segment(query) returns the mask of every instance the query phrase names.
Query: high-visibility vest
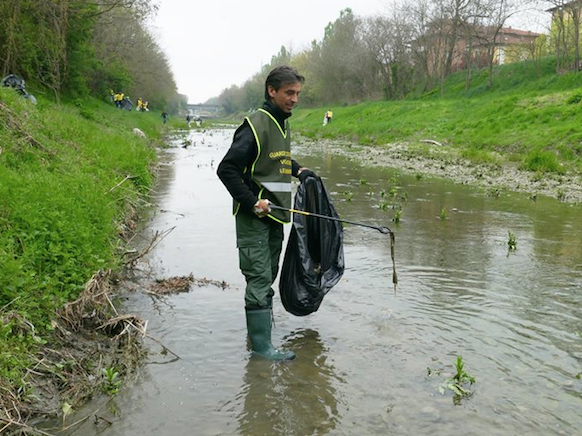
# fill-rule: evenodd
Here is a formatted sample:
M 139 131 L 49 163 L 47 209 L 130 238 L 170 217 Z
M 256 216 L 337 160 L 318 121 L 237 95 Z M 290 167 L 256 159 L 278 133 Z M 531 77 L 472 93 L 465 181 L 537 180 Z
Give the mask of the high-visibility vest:
M 259 189 L 258 199 L 267 199 L 277 205 L 291 209 L 291 178 L 292 166 L 290 146 L 290 132 L 287 120 L 282 128 L 274 117 L 267 111 L 261 108 L 245 118 L 253 133 L 257 144 L 257 155 L 250 168 L 244 170 L 250 172 L 251 183 L 255 183 Z M 290 222 L 290 213 L 286 211 L 274 210 L 267 216 L 277 222 L 286 223 Z M 234 210 L 236 216 L 240 206 L 235 200 Z

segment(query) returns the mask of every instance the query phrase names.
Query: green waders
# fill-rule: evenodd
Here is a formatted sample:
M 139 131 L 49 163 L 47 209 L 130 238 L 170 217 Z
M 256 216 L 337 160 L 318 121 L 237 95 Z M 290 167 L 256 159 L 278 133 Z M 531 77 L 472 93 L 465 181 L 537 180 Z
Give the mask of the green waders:
M 239 251 L 239 258 L 240 268 L 246 279 L 245 306 L 248 333 L 254 353 L 272 360 L 283 360 L 295 358 L 295 354 L 289 351 L 280 351 L 274 348 L 271 342 L 271 311 L 274 292 L 271 286 L 277 276 L 279 259 L 282 247 L 283 237 L 283 225 L 267 217 L 260 219 L 250 214 L 240 213 L 236 217 L 237 244 Z

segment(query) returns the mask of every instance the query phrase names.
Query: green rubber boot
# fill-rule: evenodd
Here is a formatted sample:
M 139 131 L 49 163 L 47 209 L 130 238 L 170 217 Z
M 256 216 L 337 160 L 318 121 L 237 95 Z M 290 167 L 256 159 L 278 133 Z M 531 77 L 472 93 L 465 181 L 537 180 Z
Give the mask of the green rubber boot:
M 291 351 L 283 351 L 275 349 L 271 342 L 271 309 L 259 309 L 257 310 L 246 310 L 246 317 L 248 334 L 251 342 L 253 352 L 262 357 L 271 360 L 289 360 L 295 358 L 295 354 Z

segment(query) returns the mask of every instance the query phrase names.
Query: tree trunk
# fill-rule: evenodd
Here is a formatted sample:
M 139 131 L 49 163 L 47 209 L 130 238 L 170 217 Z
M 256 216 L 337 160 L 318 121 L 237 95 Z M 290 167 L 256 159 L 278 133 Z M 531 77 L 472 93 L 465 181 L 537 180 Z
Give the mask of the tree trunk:
M 580 8 L 574 4 L 572 11 L 573 30 L 574 32 L 574 71 L 580 71 L 580 50 L 579 46 L 580 32 Z
M 12 4 L 13 8 L 9 13 L 8 22 L 5 27 L 6 31 L 6 54 L 2 71 L 2 77 L 12 72 L 16 72 L 12 61 L 17 58 L 18 54 L 15 37 L 17 30 L 17 26 L 20 13 L 21 4 L 21 0 L 13 0 Z

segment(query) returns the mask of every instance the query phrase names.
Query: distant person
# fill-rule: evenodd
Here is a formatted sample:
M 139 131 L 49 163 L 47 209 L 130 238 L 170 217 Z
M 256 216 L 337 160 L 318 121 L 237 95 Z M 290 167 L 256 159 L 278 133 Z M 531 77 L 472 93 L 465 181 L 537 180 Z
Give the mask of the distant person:
M 191 126 L 191 124 L 192 118 L 190 114 L 189 113 L 186 117 L 186 120 L 188 128 L 192 127 Z
M 167 112 L 166 111 L 162 111 L 162 112 L 161 116 L 163 120 L 163 124 L 166 124 L 168 116 Z
M 123 97 L 123 93 L 119 92 L 116 92 L 114 96 L 114 101 L 116 108 L 121 108 L 121 104 Z
M 202 120 L 200 116 L 197 116 L 195 120 L 197 128 L 198 127 L 200 127 L 202 123 Z
M 138 111 L 142 111 L 143 109 L 143 101 L 141 97 L 137 99 L 136 104 L 136 110 Z
M 149 111 L 149 103 L 148 101 L 144 101 L 143 103 L 142 110 L 145 111 Z
M 331 123 L 332 121 L 333 116 L 333 112 L 330 110 L 329 109 L 326 113 L 327 120 L 327 124 Z
M 132 110 L 133 106 L 133 104 L 129 96 L 124 96 L 121 103 L 123 109 L 130 111 Z
M 246 280 L 245 299 L 245 310 L 248 334 L 253 352 L 269 360 L 285 360 L 295 358 L 293 351 L 284 351 L 274 348 L 271 342 L 273 283 L 277 275 L 284 234 L 283 223 L 290 223 L 290 212 L 271 209 L 270 204 L 291 209 L 291 176 L 298 177 L 301 182 L 315 173 L 292 160 L 288 119 L 298 100 L 305 78 L 288 65 L 271 70 L 265 82 L 265 101 L 262 107 L 246 117 L 235 133 L 231 146 L 219 165 L 217 174 L 233 198 L 233 204 L 236 221 L 236 234 L 240 268 Z
M 326 126 L 328 122 L 328 113 L 326 110 L 324 113 L 323 122 L 323 126 Z

